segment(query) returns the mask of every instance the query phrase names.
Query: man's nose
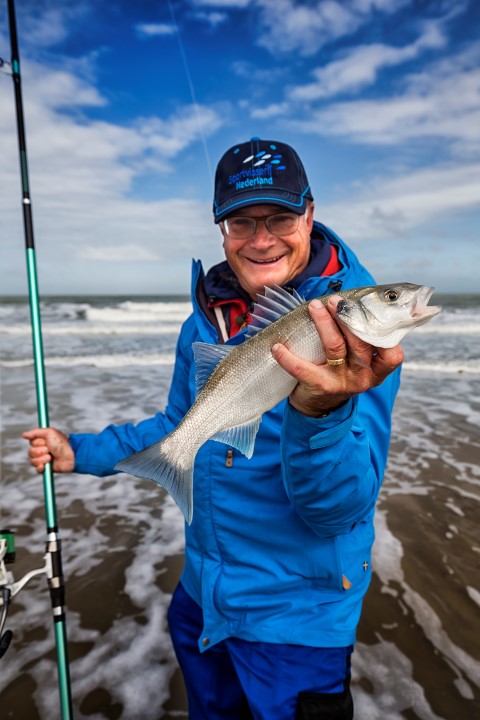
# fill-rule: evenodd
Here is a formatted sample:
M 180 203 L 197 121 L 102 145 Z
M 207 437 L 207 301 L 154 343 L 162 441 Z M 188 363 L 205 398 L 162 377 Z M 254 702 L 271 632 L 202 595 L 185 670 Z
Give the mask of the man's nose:
M 259 246 L 270 245 L 274 239 L 267 227 L 264 220 L 257 220 L 256 229 L 255 233 L 252 237 L 250 242 L 254 245 Z

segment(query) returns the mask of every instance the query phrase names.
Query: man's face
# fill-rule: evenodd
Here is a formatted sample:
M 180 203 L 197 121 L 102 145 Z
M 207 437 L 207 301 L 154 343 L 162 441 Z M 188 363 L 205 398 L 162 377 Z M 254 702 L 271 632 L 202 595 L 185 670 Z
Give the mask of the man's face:
M 264 286 L 284 285 L 294 278 L 306 268 L 310 254 L 310 238 L 313 222 L 313 203 L 311 203 L 307 213 L 299 217 L 298 226 L 293 233 L 281 236 L 272 234 L 267 228 L 264 222 L 258 222 L 255 234 L 250 238 L 233 238 L 228 235 L 223 223 L 219 223 L 224 239 L 224 249 L 226 258 L 244 290 L 255 300 L 257 294 L 264 294 Z M 259 221 L 276 214 L 291 214 L 280 206 L 266 204 L 247 207 L 229 216 L 228 220 L 238 217 L 251 218 Z

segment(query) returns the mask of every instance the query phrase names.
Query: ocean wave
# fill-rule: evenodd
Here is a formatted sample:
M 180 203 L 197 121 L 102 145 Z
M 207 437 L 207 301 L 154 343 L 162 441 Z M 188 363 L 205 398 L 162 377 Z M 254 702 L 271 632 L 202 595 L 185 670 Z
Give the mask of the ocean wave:
M 182 322 L 191 313 L 192 307 L 190 302 L 172 303 L 142 303 L 129 301 L 125 301 L 116 307 L 103 307 L 87 306 L 84 311 L 86 321 L 103 322 L 109 323 L 120 322 L 150 323 L 157 322 L 173 321 Z
M 426 361 L 405 361 L 402 368 L 406 371 L 428 373 L 457 374 L 480 374 L 480 359 L 474 359 L 470 360 Z
M 162 325 L 155 324 L 150 325 L 146 323 L 131 325 L 120 324 L 116 325 L 89 325 L 80 323 L 73 325 L 54 325 L 44 324 L 42 327 L 42 334 L 55 336 L 64 335 L 151 335 L 178 334 L 181 328 L 181 323 L 173 322 L 167 324 L 164 319 Z M 32 331 L 30 325 L 0 325 L 0 334 L 24 336 L 30 335 Z
M 127 354 L 99 355 L 47 357 L 44 364 L 48 367 L 55 367 L 59 368 L 85 366 L 92 366 L 100 368 L 116 368 L 134 366 L 173 365 L 175 360 L 175 356 L 172 352 L 163 354 L 156 354 L 136 356 Z M 0 367 L 11 368 L 20 368 L 33 366 L 33 358 L 22 358 L 24 359 L 6 360 L 0 361 Z
M 442 335 L 476 335 L 480 334 L 480 323 L 477 321 L 471 321 L 467 322 L 447 322 L 421 326 L 415 330 L 416 333 Z
M 159 322 L 148 321 L 140 322 L 134 321 L 129 324 L 124 322 L 105 324 L 91 324 L 87 322 L 80 322 L 73 324 L 56 324 L 42 323 L 42 334 L 52 336 L 77 335 L 150 335 L 179 334 L 182 323 L 175 319 L 164 318 Z M 438 336 L 447 335 L 464 336 L 480 336 L 480 324 L 450 324 L 420 327 L 415 330 L 415 334 L 428 334 Z M 0 325 L 0 334 L 7 335 L 26 336 L 31 334 L 31 326 L 27 324 L 14 324 L 10 325 Z
M 54 356 L 45 358 L 45 365 L 49 367 L 63 367 L 92 366 L 102 368 L 108 368 L 136 366 L 171 365 L 176 361 L 174 353 L 134 355 L 126 354 L 117 354 L 73 356 Z M 480 373 L 480 360 L 472 360 L 428 361 L 406 361 L 403 366 L 404 371 L 425 373 L 460 374 L 476 375 Z M 0 367 L 11 368 L 20 368 L 33 366 L 33 358 L 20 358 L 9 360 L 0 360 Z

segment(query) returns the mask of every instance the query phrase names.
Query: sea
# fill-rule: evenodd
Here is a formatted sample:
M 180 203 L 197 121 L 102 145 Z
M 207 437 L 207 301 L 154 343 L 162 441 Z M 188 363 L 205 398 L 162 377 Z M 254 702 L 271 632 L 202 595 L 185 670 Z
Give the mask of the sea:
M 428 324 L 413 331 L 403 342 L 405 357 L 401 387 L 395 407 L 389 461 L 377 509 L 372 583 L 366 598 L 353 659 L 352 682 L 356 720 L 480 720 L 480 295 L 435 296 L 430 303 L 443 305 L 443 312 Z M 185 693 L 167 630 L 166 611 L 183 564 L 183 520 L 172 500 L 150 481 L 118 476 L 99 478 L 86 475 L 55 475 L 55 485 L 66 588 L 68 650 L 75 717 L 93 720 L 170 720 L 188 717 Z M 42 299 L 41 309 L 50 423 L 66 432 L 98 432 L 111 423 L 136 422 L 164 408 L 172 374 L 175 348 L 180 327 L 192 308 L 187 297 L 55 297 Z M 20 433 L 38 424 L 29 310 L 26 298 L 0 298 L 1 464 L 0 493 L 0 528 L 15 530 L 16 562 L 7 566 L 15 581 L 42 567 L 46 536 L 42 476 L 35 473 L 27 461 L 27 444 Z M 0 661 L 0 719 L 47 720 L 60 717 L 53 624 L 46 578 L 41 574 L 34 577 L 13 597 L 5 626 L 13 632 L 12 644 Z

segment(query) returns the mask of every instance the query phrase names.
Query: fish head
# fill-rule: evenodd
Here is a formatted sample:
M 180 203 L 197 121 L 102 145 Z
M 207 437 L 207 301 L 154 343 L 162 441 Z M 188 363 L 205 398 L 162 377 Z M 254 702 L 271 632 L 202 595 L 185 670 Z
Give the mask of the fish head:
M 441 311 L 441 306 L 427 306 L 435 288 L 407 283 L 373 286 L 346 292 L 338 303 L 336 312 L 339 320 L 347 326 L 358 337 L 375 347 L 390 348 L 396 345 L 414 328 L 427 322 Z

